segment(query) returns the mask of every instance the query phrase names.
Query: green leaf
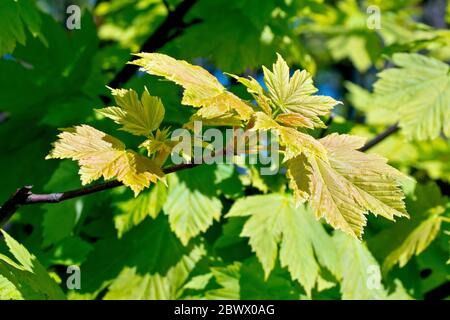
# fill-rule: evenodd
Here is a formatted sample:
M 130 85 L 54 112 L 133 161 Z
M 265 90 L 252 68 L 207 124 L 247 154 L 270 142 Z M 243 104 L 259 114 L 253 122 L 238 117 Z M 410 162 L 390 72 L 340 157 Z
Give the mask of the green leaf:
M 255 256 L 244 261 L 241 268 L 239 281 L 240 289 L 240 299 L 245 300 L 282 300 L 299 299 L 301 290 L 289 279 L 289 275 L 277 265 L 268 278 L 265 277 L 261 265 Z
M 93 249 L 84 263 L 80 267 L 83 273 L 83 284 L 76 298 L 93 298 L 102 290 L 108 287 L 119 275 L 127 273 L 131 276 L 135 274 L 142 276 L 159 274 L 160 275 L 166 275 L 171 268 L 181 261 L 183 256 L 189 255 L 193 246 L 184 247 L 171 231 L 166 216 L 160 215 L 154 220 L 148 217 L 138 225 L 126 233 L 119 240 L 116 236 L 102 239 L 96 242 Z
M 65 299 L 64 294 L 55 282 L 50 277 L 47 272 L 34 255 L 30 254 L 27 249 L 6 233 L 5 231 L 1 230 L 9 250 L 16 260 L 16 262 L 4 255 L 0 254 L 0 289 L 1 295 L 5 294 L 9 298 L 17 298 L 41 300 L 44 299 Z
M 73 236 L 66 238 L 58 243 L 46 254 L 46 258 L 49 264 L 54 265 L 64 265 L 68 266 L 73 265 L 79 265 L 83 263 L 87 257 L 89 253 L 93 250 L 93 246 L 88 242 L 78 237 Z
M 279 252 L 281 266 L 287 266 L 293 280 L 297 280 L 309 294 L 317 282 L 321 265 L 332 271 L 336 268 L 337 258 L 332 241 L 320 224 L 314 218 L 311 211 L 302 206 L 296 209 L 292 197 L 278 194 L 252 196 L 237 200 L 225 217 L 231 217 L 250 216 L 242 229 L 241 236 L 250 238 L 249 243 L 262 265 L 266 280 L 274 267 L 278 253 L 278 247 L 280 247 Z
M 380 268 L 377 262 L 364 243 L 348 235 L 341 232 L 336 232 L 333 238 L 337 246 L 337 252 L 340 262 L 339 270 L 342 277 L 341 287 L 342 299 L 347 300 L 377 300 L 386 298 L 386 293 L 381 280 L 382 280 Z
M 220 287 L 220 288 L 209 290 L 204 293 L 206 299 L 217 300 L 238 300 L 240 296 L 240 288 L 239 284 L 241 263 L 236 261 L 235 263 L 228 265 L 224 267 L 212 267 L 211 272 L 216 282 Z
M 11 53 L 14 51 L 17 42 L 25 46 L 26 38 L 26 27 L 34 37 L 39 36 L 44 43 L 46 43 L 45 39 L 40 31 L 42 21 L 34 0 L 5 0 L 0 3 L 0 57 L 7 53 Z
M 187 255 L 183 256 L 179 262 L 168 270 L 166 274 L 139 274 L 136 267 L 132 268 L 126 267 L 112 283 L 109 287 L 108 293 L 104 297 L 105 300 L 120 300 L 124 299 L 141 300 L 158 300 L 177 299 L 182 293 L 183 286 L 186 282 L 192 270 L 205 253 L 205 250 L 201 247 L 196 247 Z
M 156 219 L 164 204 L 167 198 L 167 188 L 163 183 L 159 182 L 152 187 L 151 187 L 149 191 L 146 191 L 136 198 L 133 198 L 129 200 L 117 203 L 118 212 L 114 217 L 114 223 L 118 233 L 119 239 L 125 233 L 140 223 L 148 216 Z
M 385 70 L 378 74 L 380 79 L 374 84 L 375 102 L 381 108 L 391 108 L 397 112 L 402 131 L 407 138 L 420 140 L 437 138 L 442 131 L 446 136 L 450 136 L 450 68 L 447 64 L 436 59 L 417 54 L 398 53 L 394 55 L 392 59 L 397 68 Z
M 213 224 L 214 220 L 219 220 L 221 214 L 222 206 L 221 202 L 216 196 L 216 191 L 214 188 L 214 172 L 212 167 L 204 166 L 199 167 L 168 176 L 169 189 L 167 200 L 163 208 L 164 212 L 168 215 L 171 228 L 183 244 L 186 246 L 190 239 L 207 230 Z
M 51 204 L 43 206 L 45 210 L 43 224 L 43 246 L 45 247 L 58 242 L 71 234 L 73 229 L 75 226 L 77 221 L 80 216 L 83 209 L 83 199 L 75 199 L 73 200 L 66 201 L 57 206 Z

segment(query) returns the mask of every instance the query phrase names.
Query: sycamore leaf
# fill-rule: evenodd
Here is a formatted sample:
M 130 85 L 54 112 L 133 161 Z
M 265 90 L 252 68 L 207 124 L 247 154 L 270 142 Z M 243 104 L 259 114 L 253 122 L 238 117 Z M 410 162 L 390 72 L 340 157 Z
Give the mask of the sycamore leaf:
M 184 245 L 187 245 L 190 239 L 207 230 L 213 224 L 214 220 L 219 220 L 222 208 L 222 203 L 216 196 L 216 190 L 211 186 L 214 186 L 214 173 L 211 166 L 201 166 L 191 170 L 179 172 L 168 176 L 169 188 L 167 200 L 164 205 L 163 210 L 169 217 L 169 222 L 172 230 Z
M 450 67 L 445 63 L 430 57 L 417 54 L 398 53 L 393 56 L 393 63 L 399 67 L 386 70 L 378 74 L 380 79 L 374 84 L 375 100 L 377 105 L 381 108 L 391 108 L 397 112 L 400 120 L 402 131 L 409 139 L 414 138 L 419 140 L 436 138 L 443 131 L 446 136 L 450 136 Z
M 195 266 L 206 253 L 203 247 L 194 247 L 188 255 L 183 256 L 179 262 L 173 266 L 164 274 L 154 273 L 156 274 L 140 274 L 136 268 L 125 267 L 109 287 L 108 293 L 104 296 L 104 300 L 158 300 L 177 299 L 183 292 L 183 287 Z
M 174 146 L 179 142 L 173 141 L 169 139 L 169 128 L 167 128 L 162 130 L 158 129 L 155 134 L 150 134 L 148 139 L 143 142 L 139 147 L 146 148 L 149 156 L 157 152 L 160 152 L 164 154 L 170 154 Z
M 268 115 L 272 114 L 270 103 L 270 99 L 266 95 L 264 90 L 257 80 L 251 77 L 249 79 L 237 76 L 232 74 L 226 73 L 228 75 L 232 77 L 245 86 L 246 86 L 247 90 L 254 98 L 260 108 Z
M 212 300 L 238 300 L 240 297 L 240 284 L 239 286 L 241 262 L 235 262 L 231 264 L 224 267 L 212 267 L 211 272 L 215 280 L 220 287 L 220 288 L 209 290 L 205 292 L 205 298 Z
M 347 300 L 373 300 L 386 299 L 387 295 L 382 283 L 381 273 L 379 265 L 364 243 L 346 234 L 340 232 L 336 232 L 333 237 L 337 247 L 337 254 L 340 261 L 339 270 L 342 274 L 341 289 L 342 299 Z
M 167 187 L 162 182 L 158 182 L 149 190 L 144 192 L 138 197 L 123 202 L 119 202 L 117 206 L 119 213 L 114 216 L 114 223 L 118 233 L 118 238 L 122 237 L 124 233 L 140 223 L 148 216 L 152 217 L 154 219 L 158 216 L 167 198 Z
M 286 163 L 288 169 L 286 175 L 289 181 L 289 187 L 293 192 L 296 203 L 302 203 L 309 199 L 309 180 L 307 168 L 308 166 L 307 158 L 303 155 L 298 156 L 293 158 Z
M 119 107 L 109 107 L 97 110 L 101 114 L 113 120 L 117 123 L 124 126 L 120 129 L 136 135 L 148 136 L 153 131 L 157 129 L 161 123 L 164 117 L 165 110 L 160 98 L 151 96 L 146 88 L 144 91 L 140 101 L 139 101 L 137 93 L 131 89 L 111 89 L 113 95 L 118 106 Z
M 275 120 L 283 125 L 287 126 L 298 127 L 302 127 L 311 129 L 314 128 L 314 124 L 312 120 L 298 113 L 282 113 L 277 116 Z
M 268 88 L 270 98 L 274 104 L 286 113 L 290 112 L 299 114 L 310 120 L 307 124 L 310 128 L 312 123 L 313 127 L 326 127 L 319 117 L 329 114 L 330 110 L 339 102 L 328 96 L 321 96 L 311 95 L 317 92 L 317 89 L 314 87 L 311 75 L 305 70 L 300 71 L 296 70 L 291 78 L 287 64 L 281 56 L 277 54 L 278 59 L 273 65 L 272 71 L 263 66 L 264 80 Z
M 331 271 L 335 270 L 337 259 L 331 240 L 321 225 L 314 218 L 311 212 L 303 206 L 296 208 L 291 197 L 279 194 L 251 196 L 235 202 L 226 217 L 232 217 L 251 216 L 244 225 L 241 236 L 250 238 L 249 243 L 262 265 L 266 279 L 274 267 L 279 248 L 280 264 L 287 267 L 293 279 L 297 280 L 309 294 L 319 279 L 320 265 L 326 267 Z
M 130 62 L 141 67 L 150 74 L 164 77 L 180 85 L 185 89 L 182 101 L 183 104 L 201 108 L 197 114 L 206 119 L 211 119 L 219 117 L 234 111 L 239 115 L 240 119 L 244 120 L 248 120 L 253 112 L 251 107 L 233 94 L 227 91 L 214 76 L 200 66 L 192 65 L 183 60 L 177 60 L 164 54 L 154 53 L 141 53 L 136 55 L 141 58 Z
M 0 276 L 0 300 L 21 300 L 25 298 L 22 295 L 19 290 L 18 291 L 12 282 L 11 282 L 6 278 L 1 275 Z
M 64 294 L 55 282 L 50 277 L 46 270 L 39 262 L 34 255 L 30 254 L 26 248 L 19 243 L 4 231 L 0 230 L 11 253 L 14 257 L 16 262 L 4 255 L 0 254 L 0 297 L 4 297 L 10 299 L 30 299 L 34 300 L 51 299 L 65 299 Z
M 440 230 L 442 222 L 446 219 L 444 215 L 446 211 L 446 198 L 442 196 L 439 187 L 433 183 L 426 185 L 418 185 L 415 192 L 417 199 L 413 201 L 407 201 L 408 210 L 411 216 L 411 220 L 399 221 L 390 227 L 385 229 L 375 236 L 369 244 L 374 253 L 383 260 L 382 272 L 388 272 L 393 266 L 397 264 L 401 267 L 405 266 L 410 259 L 415 255 L 421 254 L 431 243 L 437 236 Z
M 326 159 L 327 151 L 318 141 L 311 136 L 289 127 L 285 127 L 279 124 L 273 119 L 262 112 L 255 112 L 255 123 L 253 129 L 256 130 L 272 130 L 279 134 L 281 146 L 282 145 L 286 147 L 284 161 L 286 161 L 304 153 L 308 155 L 315 155 L 324 159 Z
M 35 37 L 39 37 L 43 44 L 47 45 L 47 42 L 41 30 L 42 20 L 35 1 L 31 0 L 5 0 L 0 2 L 0 56 L 14 51 L 17 42 L 25 46 L 27 34 L 26 29 Z
M 160 167 L 156 165 L 153 161 L 133 151 L 125 149 L 125 145 L 119 140 L 96 129 L 87 125 L 82 125 L 66 129 L 58 135 L 59 139 L 53 144 L 54 148 L 45 159 L 64 159 L 69 158 L 78 161 L 80 168 L 79 174 L 84 185 L 89 183 L 102 177 L 107 180 L 114 178 L 128 186 L 133 190 L 136 196 L 145 188 L 149 186 L 151 182 L 155 183 L 159 180 L 163 179 L 164 175 Z
M 401 174 L 386 163 L 386 159 L 376 155 L 363 153 L 357 150 L 364 144 L 365 139 L 356 136 L 332 134 L 318 141 L 327 149 L 328 161 L 315 156 L 300 158 L 288 162 L 288 176 L 291 180 L 290 185 L 296 193 L 297 200 L 305 200 L 308 195 L 317 218 L 323 218 L 336 229 L 340 229 L 349 234 L 360 238 L 363 232 L 363 228 L 366 224 L 366 214 L 370 211 L 376 215 L 381 215 L 386 218 L 393 220 L 396 216 L 407 216 L 403 200 L 404 196 L 396 180 L 403 178 Z

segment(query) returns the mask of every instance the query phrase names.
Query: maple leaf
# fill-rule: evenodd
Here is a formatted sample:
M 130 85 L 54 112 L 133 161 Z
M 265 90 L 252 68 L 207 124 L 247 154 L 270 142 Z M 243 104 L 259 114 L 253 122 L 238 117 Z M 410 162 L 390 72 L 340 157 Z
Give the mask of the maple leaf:
M 2 235 L 9 250 L 15 259 L 13 260 L 9 257 L 0 253 L 0 297 L 3 299 L 27 299 L 31 300 L 52 299 L 57 299 L 61 300 L 66 298 L 60 287 L 57 284 L 49 275 L 46 270 L 33 254 L 32 254 L 21 244 L 4 231 L 0 230 Z
M 135 226 L 139 224 L 149 216 L 156 220 L 167 198 L 167 187 L 162 182 L 158 182 L 149 190 L 142 193 L 139 197 L 130 199 L 126 201 L 118 202 L 115 206 L 118 212 L 114 217 L 114 223 L 117 230 L 118 237 L 120 238 Z
M 366 154 L 357 150 L 366 142 L 364 138 L 348 135 L 331 134 L 319 140 L 327 151 L 327 159 L 314 156 L 295 158 L 288 162 L 288 178 L 290 178 L 290 186 L 294 191 L 298 200 L 302 201 L 309 199 L 318 219 L 324 217 L 326 221 L 335 228 L 357 237 L 361 237 L 366 221 L 365 215 L 370 211 L 375 214 L 392 220 L 396 217 L 407 216 L 403 200 L 404 196 L 397 181 L 403 178 L 402 174 L 388 165 L 386 159 L 374 154 Z
M 315 139 L 309 135 L 299 131 L 294 128 L 282 126 L 270 117 L 262 112 L 255 112 L 255 123 L 253 129 L 256 130 L 272 130 L 280 136 L 280 144 L 286 147 L 284 161 L 287 161 L 303 153 L 310 155 L 316 155 L 322 158 L 326 159 L 327 150 Z
M 314 218 L 310 210 L 303 207 L 296 208 L 291 196 L 278 194 L 252 196 L 237 200 L 225 217 L 233 217 L 250 216 L 242 228 L 241 236 L 250 238 L 249 243 L 262 265 L 266 279 L 274 268 L 279 246 L 280 264 L 287 267 L 293 279 L 298 280 L 309 294 L 319 278 L 319 264 L 326 267 L 330 270 L 336 270 L 337 258 L 331 239 L 319 223 Z
M 337 232 L 332 236 L 336 246 L 339 259 L 338 269 L 341 274 L 341 283 L 340 290 L 342 295 L 342 299 L 347 300 L 353 300 L 357 299 L 364 300 L 378 300 L 387 298 L 387 293 L 381 282 L 381 274 L 379 266 L 375 259 L 364 243 L 348 235 L 341 232 Z M 373 287 L 368 286 L 369 280 L 368 275 L 372 275 L 374 280 Z
M 268 115 L 272 115 L 272 112 L 270 104 L 270 99 L 266 95 L 264 90 L 257 80 L 251 77 L 247 78 L 240 77 L 234 74 L 226 73 L 228 75 L 232 77 L 242 84 L 246 87 L 248 92 L 252 95 L 260 108 Z
M 59 139 L 53 144 L 54 148 L 45 159 L 72 159 L 78 161 L 80 168 L 79 172 L 83 185 L 87 184 L 102 177 L 105 179 L 110 179 L 114 178 L 128 186 L 133 190 L 136 196 L 146 187 L 152 182 L 163 179 L 164 175 L 160 167 L 156 165 L 153 161 L 131 150 L 126 150 L 124 145 L 121 141 L 94 128 L 87 125 L 82 125 L 66 129 L 58 135 Z
M 415 197 L 414 201 L 407 201 L 407 207 L 411 215 L 411 219 L 398 222 L 378 233 L 370 242 L 370 246 L 373 251 L 379 258 L 383 260 L 383 272 L 387 273 L 392 267 L 398 264 L 400 268 L 405 266 L 414 255 L 418 256 L 435 240 L 440 231 L 442 222 L 449 222 L 448 218 L 445 216 L 449 211 L 447 207 L 448 198 L 442 196 L 441 192 L 438 186 L 432 182 L 426 185 L 417 185 L 415 192 Z
M 319 117 L 329 114 L 331 109 L 340 102 L 328 96 L 311 95 L 319 91 L 314 87 L 311 75 L 305 70 L 296 70 L 290 78 L 289 67 L 281 55 L 277 54 L 277 61 L 273 65 L 272 71 L 263 66 L 264 80 L 267 86 L 271 100 L 275 106 L 280 108 L 285 113 L 293 113 L 303 116 L 302 121 L 308 127 L 325 127 L 325 125 Z M 300 119 L 298 116 L 294 119 L 285 118 L 284 122 L 291 120 L 293 125 L 300 125 Z
M 393 63 L 399 67 L 385 70 L 378 74 L 380 79 L 374 84 L 375 101 L 377 106 L 392 109 L 397 112 L 402 132 L 409 138 L 415 138 L 419 140 L 436 138 L 443 131 L 446 136 L 450 136 L 450 67 L 445 63 L 430 57 L 417 54 L 398 53 L 393 56 Z
M 224 114 L 233 114 L 235 111 L 242 120 L 248 120 L 253 112 L 252 108 L 246 103 L 233 94 L 227 91 L 214 76 L 200 66 L 192 65 L 183 60 L 177 60 L 167 55 L 156 53 L 140 53 L 136 55 L 141 58 L 130 62 L 141 67 L 150 74 L 164 77 L 180 85 L 185 89 L 182 101 L 183 104 L 201 108 L 197 115 L 206 119 L 211 119 L 224 116 Z
M 158 300 L 177 299 L 183 293 L 183 286 L 198 263 L 207 251 L 201 246 L 195 246 L 189 254 L 184 255 L 181 259 L 164 274 L 156 273 L 151 274 L 149 273 L 142 274 L 137 267 L 125 267 L 109 287 L 107 293 L 104 298 L 106 300 L 124 300 L 128 299 L 139 300 Z
M 165 110 L 160 98 L 151 96 L 146 88 L 144 91 L 140 101 L 139 101 L 137 93 L 131 89 L 111 89 L 112 94 L 114 97 L 118 107 L 109 107 L 96 110 L 99 113 L 113 120 L 117 123 L 123 125 L 122 130 L 129 132 L 135 135 L 147 136 L 153 131 L 157 129 L 161 123 L 164 117 Z
M 214 187 L 214 181 L 211 174 L 212 167 L 201 166 L 191 170 L 179 172 L 175 174 L 168 176 L 168 183 L 169 187 L 167 199 L 164 204 L 163 210 L 169 217 L 170 227 L 180 240 L 183 245 L 187 245 L 191 239 L 204 232 L 216 221 L 220 219 L 222 207 L 222 203 L 216 195 L 216 191 Z

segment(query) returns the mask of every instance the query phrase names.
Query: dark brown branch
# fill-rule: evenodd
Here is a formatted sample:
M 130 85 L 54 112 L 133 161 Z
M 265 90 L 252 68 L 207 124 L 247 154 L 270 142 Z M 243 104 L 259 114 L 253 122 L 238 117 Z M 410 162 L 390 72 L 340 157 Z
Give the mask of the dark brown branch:
M 19 189 L 12 195 L 10 199 L 8 199 L 0 209 L 0 227 L 2 227 L 11 217 L 26 200 L 29 194 L 32 187 L 30 186 L 26 186 Z
M 31 192 L 32 186 L 25 186 L 17 190 L 4 204 L 0 209 L 0 228 L 4 225 L 21 206 L 42 203 L 58 203 L 66 200 L 107 190 L 124 185 L 120 182 L 115 180 L 114 181 L 110 181 L 97 185 L 85 187 L 69 191 L 56 193 L 44 194 L 34 194 Z M 175 165 L 164 169 L 163 171 L 167 174 L 195 167 L 200 164 L 195 163 L 187 163 L 183 164 Z
M 202 20 L 195 19 L 189 23 L 184 22 L 183 19 L 192 7 L 198 0 L 184 0 L 173 10 L 168 12 L 166 19 L 161 24 L 142 46 L 140 51 L 147 52 L 154 52 L 163 47 L 167 43 L 182 33 L 184 29 L 192 25 L 200 22 Z M 137 70 L 137 67 L 128 63 L 114 78 L 109 84 L 110 87 L 116 88 L 125 83 L 134 75 Z
M 361 148 L 358 150 L 363 152 L 368 150 L 384 140 L 385 139 L 392 134 L 396 132 L 400 129 L 398 125 L 398 123 L 397 123 L 390 126 L 371 140 L 370 140 Z

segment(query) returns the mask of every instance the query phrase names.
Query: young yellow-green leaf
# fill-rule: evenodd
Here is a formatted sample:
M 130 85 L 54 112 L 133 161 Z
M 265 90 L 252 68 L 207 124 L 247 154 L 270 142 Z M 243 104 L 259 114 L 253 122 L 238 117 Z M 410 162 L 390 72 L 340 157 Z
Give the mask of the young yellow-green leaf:
M 297 280 L 309 294 L 319 279 L 320 264 L 333 272 L 336 268 L 337 260 L 333 243 L 319 222 L 315 220 L 311 212 L 303 206 L 296 209 L 292 197 L 280 194 L 251 196 L 235 202 L 226 217 L 232 217 L 251 216 L 244 225 L 241 236 L 250 238 L 249 243 L 262 265 L 266 279 L 274 267 L 279 248 L 280 264 L 287 267 L 293 279 Z
M 326 159 L 327 150 L 315 139 L 311 136 L 296 130 L 294 128 L 282 126 L 269 116 L 262 112 L 255 112 L 255 123 L 253 129 L 256 130 L 273 130 L 280 135 L 280 144 L 286 147 L 284 161 L 286 161 L 304 153 L 309 156 L 314 155 Z
M 207 119 L 211 119 L 222 116 L 225 113 L 235 111 L 243 121 L 249 119 L 253 111 L 251 107 L 233 94 L 229 92 L 221 85 L 217 79 L 206 70 L 199 66 L 192 65 L 183 60 L 177 60 L 164 54 L 154 53 L 141 53 L 136 55 L 141 58 L 130 62 L 141 67 L 150 74 L 164 77 L 180 85 L 185 89 L 182 101 L 183 104 L 201 108 L 198 115 Z
M 397 112 L 400 120 L 401 131 L 409 138 L 413 138 L 421 140 L 437 138 L 442 131 L 448 138 L 450 134 L 450 68 L 447 64 L 433 58 L 417 54 L 396 53 L 393 57 L 393 61 L 399 68 L 393 68 L 383 71 L 378 75 L 380 79 L 374 84 L 375 100 L 377 105 L 381 108 L 391 108 Z
M 96 129 L 87 125 L 82 125 L 66 129 L 58 135 L 59 139 L 53 144 L 54 148 L 45 159 L 65 159 L 69 158 L 78 161 L 80 168 L 79 172 L 83 184 L 87 184 L 102 177 L 105 179 L 110 179 L 114 178 L 128 186 L 133 190 L 136 196 L 145 188 L 149 186 L 151 182 L 155 183 L 159 180 L 163 179 L 164 175 L 160 167 L 156 165 L 153 161 L 133 151 L 125 149 L 125 145 L 119 140 Z
M 270 116 L 272 112 L 270 104 L 270 99 L 266 95 L 264 90 L 257 80 L 251 77 L 249 79 L 241 77 L 232 74 L 226 73 L 235 79 L 240 83 L 247 87 L 247 91 L 253 96 L 258 105 L 266 114 Z
M 183 256 L 179 262 L 168 270 L 166 274 L 162 274 L 157 273 L 153 274 L 141 274 L 136 267 L 125 267 L 118 276 L 111 284 L 108 292 L 103 299 L 108 300 L 158 300 L 177 299 L 183 293 L 183 286 L 186 282 L 194 268 L 206 252 L 203 247 L 194 247 L 188 255 Z
M 164 117 L 165 110 L 160 98 L 151 96 L 146 88 L 143 93 L 140 102 L 137 93 L 131 89 L 111 89 L 113 95 L 118 106 L 104 108 L 96 111 L 113 120 L 117 123 L 123 125 L 122 130 L 129 132 L 135 135 L 147 136 L 153 131 L 157 129 L 161 123 Z
M 386 159 L 376 155 L 363 153 L 357 150 L 363 146 L 365 139 L 356 136 L 332 134 L 318 141 L 327 149 L 328 162 L 324 159 L 314 156 L 303 159 L 297 159 L 288 163 L 290 183 L 298 199 L 305 200 L 305 193 L 309 194 L 309 198 L 317 218 L 323 218 L 335 228 L 357 237 L 361 237 L 366 221 L 365 215 L 370 211 L 376 215 L 381 215 L 392 220 L 397 216 L 407 216 L 403 200 L 404 196 L 396 180 L 403 178 L 401 174 L 386 163 Z M 305 182 L 305 177 L 308 181 L 308 188 Z
M 167 128 L 162 130 L 158 129 L 155 134 L 150 134 L 149 138 L 142 143 L 139 147 L 146 148 L 149 156 L 157 152 L 160 152 L 166 154 L 170 154 L 172 148 L 179 142 L 175 141 L 171 141 L 169 138 L 169 128 Z
M 126 232 L 143 221 L 148 215 L 154 219 L 158 216 L 167 198 L 167 187 L 162 182 L 158 182 L 149 190 L 142 193 L 139 197 L 128 200 L 129 201 L 119 202 L 117 206 L 119 213 L 114 216 L 114 223 L 117 230 L 119 239 Z
M 277 61 L 273 65 L 272 71 L 263 66 L 264 79 L 269 91 L 269 96 L 274 104 L 285 112 L 297 113 L 307 118 L 312 122 L 314 127 L 326 127 L 319 116 L 327 115 L 333 107 L 339 103 L 339 102 L 328 96 L 321 96 L 311 95 L 317 92 L 317 89 L 314 87 L 311 75 L 305 70 L 300 71 L 296 70 L 291 78 L 287 64 L 281 56 L 277 54 Z
M 300 155 L 293 158 L 286 163 L 288 169 L 286 175 L 289 180 L 289 187 L 293 192 L 296 203 L 302 203 L 309 199 L 309 180 L 307 168 L 308 164 L 307 159 L 305 155 Z
M 296 127 L 302 127 L 311 129 L 314 128 L 314 122 L 309 118 L 302 115 L 298 113 L 293 113 L 289 112 L 291 113 L 283 113 L 278 115 L 275 119 L 275 120 L 283 125 L 287 126 Z
M 17 261 L 16 262 L 4 255 L 0 254 L 0 297 L 8 296 L 6 298 L 39 300 L 46 299 L 65 299 L 65 295 L 58 286 L 51 278 L 45 269 L 34 256 L 23 246 L 4 231 L 0 230 L 11 253 Z

